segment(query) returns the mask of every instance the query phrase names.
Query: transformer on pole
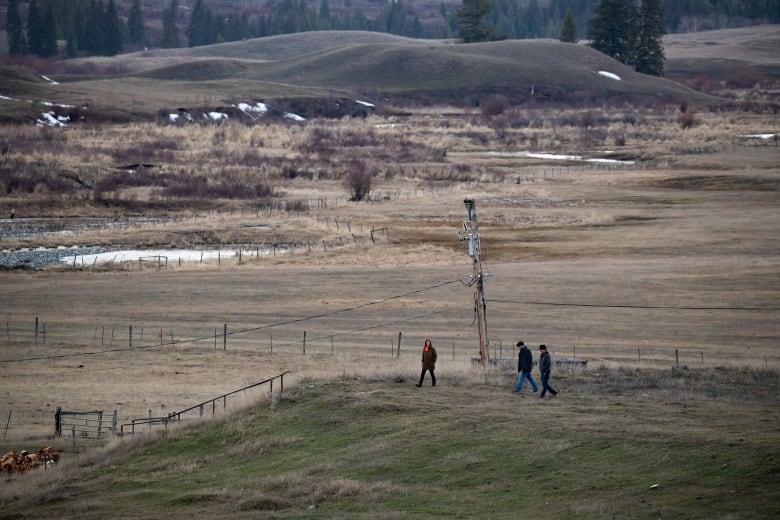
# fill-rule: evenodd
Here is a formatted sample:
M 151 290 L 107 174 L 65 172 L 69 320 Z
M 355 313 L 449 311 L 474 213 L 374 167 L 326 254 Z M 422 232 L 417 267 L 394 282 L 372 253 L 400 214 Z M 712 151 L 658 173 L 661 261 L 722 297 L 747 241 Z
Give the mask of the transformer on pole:
M 475 286 L 474 301 L 479 336 L 480 356 L 483 367 L 487 367 L 489 362 L 489 354 L 488 350 L 489 342 L 487 333 L 486 312 L 486 306 L 484 294 L 484 280 L 481 263 L 482 259 L 477 217 L 474 199 L 467 198 L 463 201 L 467 211 L 468 221 L 462 224 L 469 244 L 469 254 L 472 258 L 473 271 L 468 286 Z

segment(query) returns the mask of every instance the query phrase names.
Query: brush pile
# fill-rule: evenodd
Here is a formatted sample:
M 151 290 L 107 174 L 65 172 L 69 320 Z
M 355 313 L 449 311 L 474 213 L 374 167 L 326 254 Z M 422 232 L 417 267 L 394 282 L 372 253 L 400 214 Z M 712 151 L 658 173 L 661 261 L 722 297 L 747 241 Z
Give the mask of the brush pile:
M 23 450 L 17 453 L 13 452 L 8 452 L 0 458 L 0 473 L 5 472 L 22 472 L 50 464 L 56 463 L 59 457 L 60 453 L 50 446 L 44 448 L 40 448 L 32 453 L 26 450 Z

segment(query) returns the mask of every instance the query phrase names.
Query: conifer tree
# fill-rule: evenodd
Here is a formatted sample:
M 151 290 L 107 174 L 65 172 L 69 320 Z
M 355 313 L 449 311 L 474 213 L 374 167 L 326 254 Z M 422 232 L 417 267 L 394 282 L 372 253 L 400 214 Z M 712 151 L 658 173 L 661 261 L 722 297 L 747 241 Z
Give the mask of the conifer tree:
M 122 35 L 121 24 L 114 0 L 109 0 L 103 15 L 103 29 L 101 51 L 101 55 L 112 56 L 119 54 L 122 50 Z
M 637 35 L 634 46 L 633 55 L 633 64 L 636 71 L 642 73 L 662 77 L 665 57 L 661 39 L 664 33 L 663 24 L 664 18 L 662 0 L 642 0 L 637 23 Z
M 43 20 L 37 0 L 32 0 L 28 6 L 27 35 L 27 39 L 30 52 L 36 55 L 41 55 L 43 48 Z
M 570 43 L 577 43 L 578 40 L 577 33 L 576 23 L 571 9 L 568 9 L 565 16 L 559 39 L 561 42 Z
M 460 38 L 463 43 L 470 43 L 486 41 L 490 41 L 495 39 L 493 27 L 483 23 L 483 18 L 488 15 L 492 9 L 490 0 L 463 0 L 463 6 L 456 10 Z
M 134 0 L 133 4 L 129 13 L 127 24 L 129 37 L 131 44 L 141 46 L 145 45 L 145 26 L 143 18 L 143 14 L 141 9 L 140 0 Z
M 595 15 L 590 21 L 588 36 L 591 41 L 591 47 L 625 64 L 629 64 L 632 58 L 633 40 L 635 32 L 632 26 L 634 21 L 634 13 L 635 9 L 632 0 L 600 0 L 595 8 Z
M 196 0 L 192 9 L 192 13 L 189 26 L 187 30 L 188 46 L 191 47 L 205 45 L 211 43 L 208 39 L 209 31 L 209 16 L 202 0 Z
M 180 48 L 180 41 L 177 23 L 178 17 L 178 0 L 172 0 L 163 13 L 163 31 L 160 46 L 162 48 Z
M 42 19 L 41 26 L 39 50 L 38 55 L 42 57 L 50 57 L 56 55 L 58 48 L 56 34 L 56 25 L 52 7 L 50 3 Z
M 95 0 L 91 0 L 90 5 L 86 7 L 83 17 L 83 30 L 81 38 L 79 40 L 79 48 L 88 54 L 93 55 L 99 55 L 102 53 L 103 37 L 103 8 L 102 3 Z
M 28 50 L 27 45 L 27 41 L 22 22 L 18 9 L 18 4 L 17 0 L 9 0 L 7 12 L 6 28 L 9 52 L 10 55 L 15 56 L 26 54 Z

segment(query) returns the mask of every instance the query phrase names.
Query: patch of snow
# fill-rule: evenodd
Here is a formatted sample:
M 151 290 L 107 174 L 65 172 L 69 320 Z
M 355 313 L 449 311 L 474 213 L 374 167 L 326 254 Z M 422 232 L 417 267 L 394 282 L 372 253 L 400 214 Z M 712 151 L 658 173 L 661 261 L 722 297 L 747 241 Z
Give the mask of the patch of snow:
M 16 99 L 12 98 L 6 96 L 0 95 L 0 99 L 9 100 L 14 100 Z
M 44 75 L 41 75 L 42 78 L 50 83 L 54 85 L 58 85 L 59 84 L 58 82 L 51 79 Z
M 253 105 L 246 103 L 240 103 L 236 106 L 242 111 L 249 114 L 264 114 L 268 112 L 268 108 L 266 104 L 261 102 L 258 102 Z
M 775 138 L 774 137 L 778 134 L 747 134 L 749 135 L 744 135 L 741 137 L 748 138 L 769 139 Z
M 601 158 L 594 158 L 590 159 L 586 159 L 585 162 L 612 164 L 631 165 L 635 164 L 635 161 L 625 160 L 621 160 Z
M 610 72 L 604 71 L 598 71 L 598 74 L 609 78 L 612 79 L 619 81 L 621 80 L 621 77 L 616 74 Z
M 306 121 L 306 119 L 299 115 L 292 113 L 284 113 L 284 117 L 291 120 L 301 122 Z
M 41 101 L 40 104 L 46 106 L 64 108 L 75 108 L 75 106 L 74 105 L 64 104 L 60 104 L 51 102 Z
M 36 120 L 36 126 L 40 127 L 44 126 L 57 127 L 61 127 L 68 126 L 64 123 L 70 120 L 66 117 L 60 116 L 61 117 L 56 117 L 54 112 L 41 113 L 41 117 Z
M 543 159 L 560 160 L 566 160 L 577 161 L 582 160 L 582 156 L 572 155 L 553 154 L 545 153 L 533 153 L 527 152 L 522 155 L 531 158 Z
M 179 115 L 178 114 L 170 113 L 168 116 L 170 122 L 175 123 L 178 121 L 179 117 Z
M 579 155 L 551 154 L 552 153 L 533 152 L 521 151 L 519 152 L 487 152 L 488 154 L 493 155 L 507 157 L 524 157 L 536 159 L 549 160 L 574 161 L 579 161 L 596 163 L 617 164 L 628 165 L 635 164 L 635 161 L 596 158 L 586 159 Z
M 207 112 L 209 113 L 204 113 L 204 117 L 213 121 L 227 120 L 228 118 L 228 114 L 220 112 Z
M 82 265 L 103 264 L 115 262 L 136 262 L 143 258 L 151 262 L 158 257 L 166 258 L 168 262 L 189 261 L 214 260 L 220 258 L 224 259 L 237 257 L 239 252 L 235 250 L 194 250 L 177 249 L 173 250 L 130 250 L 114 251 L 92 254 L 75 255 L 75 265 Z M 272 250 L 268 249 L 259 250 L 254 249 L 240 252 L 244 256 L 252 256 L 258 252 L 263 255 L 271 254 Z M 74 256 L 64 256 L 59 261 L 64 264 L 74 264 Z
M 369 107 L 375 107 L 375 105 L 371 103 L 364 101 L 359 100 L 355 100 L 356 103 Z

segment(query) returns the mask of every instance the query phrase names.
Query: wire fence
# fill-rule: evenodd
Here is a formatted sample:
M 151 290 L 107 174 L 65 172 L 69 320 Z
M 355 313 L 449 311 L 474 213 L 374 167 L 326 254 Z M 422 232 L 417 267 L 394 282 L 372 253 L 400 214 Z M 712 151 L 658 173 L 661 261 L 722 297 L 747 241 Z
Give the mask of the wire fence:
M 0 372 L 15 363 L 30 362 L 43 363 L 69 359 L 108 356 L 121 366 L 122 359 L 129 363 L 135 363 L 139 354 L 147 351 L 183 355 L 209 352 L 229 354 L 252 355 L 348 356 L 358 353 L 386 359 L 418 354 L 419 333 L 413 337 L 402 332 L 404 328 L 418 329 L 419 315 L 392 322 L 382 321 L 355 329 L 334 330 L 335 321 L 316 323 L 300 318 L 286 323 L 259 325 L 238 322 L 209 325 L 188 323 L 161 325 L 125 324 L 121 325 L 97 324 L 91 327 L 62 321 L 46 321 L 36 318 L 26 322 L 2 322 L 0 337 Z M 663 342 L 635 344 L 552 341 L 550 347 L 554 359 L 586 360 L 570 364 L 591 367 L 603 365 L 621 365 L 639 367 L 673 367 L 704 368 L 728 365 L 773 368 L 780 367 L 780 355 L 771 349 L 741 349 L 731 352 L 726 359 L 706 343 L 684 346 Z M 434 334 L 440 359 L 467 362 L 480 355 L 476 334 L 467 336 L 453 330 L 451 336 L 445 332 Z M 494 364 L 512 366 L 516 358 L 515 339 L 496 333 L 490 339 L 488 355 Z M 462 314 L 455 316 L 449 310 L 439 318 L 464 322 Z M 429 319 L 434 313 L 426 313 L 423 318 Z M 431 323 L 431 328 L 445 328 Z

